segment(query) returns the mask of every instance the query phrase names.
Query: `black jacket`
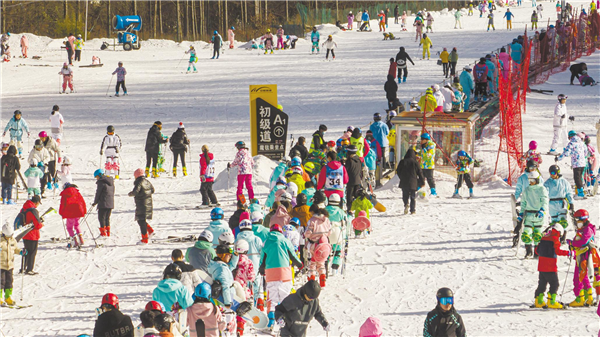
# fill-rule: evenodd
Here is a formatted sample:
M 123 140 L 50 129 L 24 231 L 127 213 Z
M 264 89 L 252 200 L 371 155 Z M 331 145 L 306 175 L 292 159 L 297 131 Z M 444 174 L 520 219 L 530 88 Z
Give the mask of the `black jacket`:
M 158 127 L 157 125 L 153 125 L 149 130 L 147 136 L 145 148 L 146 153 L 147 152 L 154 153 L 158 153 L 159 151 L 160 144 L 168 142 L 162 136 L 161 132 Z
M 587 70 L 587 65 L 584 63 L 577 63 L 579 64 L 574 64 L 570 66 L 569 70 L 573 73 L 579 75 L 581 75 L 583 70 Z
M 111 310 L 100 315 L 96 321 L 93 334 L 93 337 L 134 337 L 134 328 L 130 317 L 121 313 L 119 310 Z
M 397 94 L 398 86 L 395 80 L 393 75 L 388 74 L 387 79 L 386 83 L 385 81 L 384 89 L 386 93 L 386 97 L 388 101 L 395 101 L 397 98 Z
M 97 188 L 93 204 L 97 204 L 98 209 L 104 208 L 105 209 L 114 209 L 114 196 L 115 190 L 114 181 L 112 177 L 107 176 L 103 176 L 96 181 Z
M 135 214 L 135 220 L 152 219 L 153 208 L 152 195 L 155 191 L 153 186 L 145 177 L 141 176 L 136 179 L 134 183 L 134 189 L 128 194 L 134 197 L 136 207 Z
M 0 160 L 1 169 L 0 174 L 2 183 L 9 184 L 15 184 L 17 173 L 20 169 L 20 163 L 18 158 L 16 155 L 17 151 L 16 146 L 12 145 L 7 149 L 7 154 L 3 156 Z
M 286 297 L 275 309 L 275 320 L 283 318 L 285 325 L 280 331 L 280 336 L 285 337 L 301 337 L 306 336 L 306 331 L 308 327 L 308 324 L 314 317 L 322 327 L 326 327 L 328 323 L 321 310 L 318 298 L 311 301 L 306 301 L 304 296 L 305 292 L 304 288 L 302 286 L 297 292 Z
M 399 7 L 397 4 L 396 7 L 394 9 L 394 16 L 397 17 L 399 16 Z
M 229 219 L 228 222 L 230 229 L 235 230 L 239 225 L 240 219 L 240 215 L 246 210 L 242 209 L 237 209 Z
M 466 330 L 461 317 L 453 306 L 451 310 L 447 312 L 443 312 L 438 304 L 435 309 L 428 313 L 425 321 L 423 333 L 423 337 L 466 337 Z
M 346 169 L 349 179 L 347 185 L 357 185 L 361 184 L 363 175 L 362 167 L 362 163 L 360 159 L 357 155 L 348 156 L 344 165 Z
M 294 149 L 297 150 L 300 154 L 300 156 L 303 163 L 307 158 L 309 153 L 307 148 L 302 144 L 298 143 L 296 143 L 292 149 L 293 151 Z
M 398 68 L 405 68 L 407 63 L 406 62 L 408 59 L 414 66 L 414 63 L 410 57 L 405 51 L 405 49 L 404 47 L 400 47 L 400 49 L 399 53 L 397 53 L 396 57 L 395 61 L 396 60 Z M 402 62 L 399 62 L 399 60 L 402 60 Z
M 323 137 L 323 133 L 320 131 L 318 130 L 313 133 L 312 137 L 311 150 L 318 150 L 322 144 L 323 145 L 325 143 Z
M 188 138 L 184 130 L 184 129 L 178 128 L 172 135 L 169 141 L 170 141 L 170 149 L 173 151 L 183 150 L 187 152 L 187 146 L 185 146 L 190 144 L 190 142 Z
M 423 185 L 424 181 L 424 177 L 422 171 L 418 162 L 417 163 L 416 154 L 413 149 L 409 149 L 405 155 L 398 165 L 396 172 L 400 180 L 399 188 L 406 189 L 416 191 L 419 187 Z

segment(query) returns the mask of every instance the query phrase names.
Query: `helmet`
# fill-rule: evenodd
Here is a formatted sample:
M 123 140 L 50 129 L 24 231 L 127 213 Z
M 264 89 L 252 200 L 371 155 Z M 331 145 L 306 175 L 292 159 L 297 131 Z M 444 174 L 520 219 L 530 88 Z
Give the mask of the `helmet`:
M 291 161 L 291 165 L 292 167 L 296 166 L 300 166 L 301 164 L 301 159 L 298 157 L 293 157 Z
M 154 318 L 154 328 L 159 331 L 170 331 L 171 327 L 171 325 L 175 323 L 175 321 L 171 315 L 164 313 L 162 313 Z
M 271 226 L 270 230 L 271 232 L 276 231 L 281 232 L 279 233 L 283 233 L 282 227 L 278 224 L 273 224 L 275 225 Z
M 268 34 L 270 32 L 272 31 L 269 29 L 267 29 Z
M 396 111 L 392 111 L 389 113 L 389 117 L 391 118 L 397 116 L 397 115 Z
M 119 301 L 117 295 L 116 295 L 112 293 L 107 293 L 102 297 L 102 301 L 101 306 L 107 305 L 111 305 L 114 308 L 118 310 L 119 308 Z
M 181 280 L 182 272 L 181 268 L 176 264 L 172 263 L 167 266 L 163 272 L 163 279 L 171 278 L 174 279 Z
M 211 220 L 216 220 L 223 219 L 224 215 L 224 213 L 222 209 L 218 207 L 217 207 L 213 209 L 210 214 Z
M 453 292 L 451 289 L 447 288 L 443 287 L 445 288 L 441 288 L 437 291 L 436 296 L 438 303 L 439 303 L 442 298 L 453 298 L 454 296 Z M 452 304 L 451 302 L 450 304 Z
M 568 137 L 569 139 L 577 135 L 576 131 L 572 130 L 568 132 Z
M 153 310 L 160 311 L 160 313 L 164 313 L 165 311 L 164 305 L 162 305 L 162 303 L 155 301 L 150 301 L 146 304 L 145 309 L 147 311 L 151 311 Z
M 317 191 L 313 196 L 313 204 L 326 203 L 324 202 L 328 199 L 323 191 Z
M 14 113 L 15 117 L 17 115 L 22 115 L 21 111 L 19 110 L 15 110 Z
M 10 224 L 8 223 L 10 222 L 6 222 L 2 228 L 2 234 L 7 237 L 12 237 L 14 233 L 14 226 Z
M 252 223 L 257 223 L 263 220 L 263 215 L 261 211 L 255 211 L 250 214 L 250 215 Z
M 220 245 L 233 245 L 235 241 L 235 238 L 232 232 L 230 231 L 226 231 L 219 235 L 218 240 Z
M 44 131 L 42 131 L 37 135 L 41 138 L 43 138 L 48 137 L 47 133 Z
M 557 97 L 559 101 L 565 99 L 566 99 L 569 97 L 563 94 L 559 94 Z
M 358 150 L 355 145 L 349 145 L 347 148 L 347 152 L 353 154 L 355 154 Z
M 328 199 L 329 203 L 329 204 L 338 205 L 340 204 L 341 200 L 340 196 L 336 193 L 334 193 L 330 195 Z
M 43 144 L 41 140 L 40 139 L 36 139 L 34 143 L 34 147 L 39 146 L 43 146 Z
M 32 166 L 36 166 L 38 165 L 38 161 L 35 159 L 31 159 L 29 162 L 30 165 Z
M 341 145 L 343 146 L 346 145 L 346 146 L 350 144 L 349 140 L 348 139 L 344 139 L 341 141 Z
M 306 205 L 308 201 L 308 199 L 307 195 L 303 193 L 299 193 L 296 198 L 296 201 L 297 205 Z
M 535 170 L 528 172 L 527 175 L 530 182 L 535 181 L 536 184 L 539 183 L 540 174 L 539 173 L 537 170 Z
M 420 138 L 422 139 L 431 140 L 431 136 L 427 133 L 422 133 L 424 134 L 421 134 Z
M 574 214 L 574 216 L 577 221 L 590 219 L 589 218 L 589 214 L 588 211 L 583 209 L 578 209 Z
M 229 245 L 225 245 L 219 244 L 215 250 L 215 251 L 217 255 L 224 254 L 232 254 L 233 252 L 233 250 L 231 246 Z
M 216 29 L 213 33 L 214 35 L 218 34 L 218 32 Z
M 58 111 L 59 110 L 59 106 L 58 105 L 54 105 L 53 107 L 53 111 Z
M 279 177 L 278 179 L 277 177 L 276 184 L 280 184 L 287 185 L 287 184 L 286 180 L 282 177 Z
M 252 221 L 249 220 L 249 219 L 245 219 L 241 221 L 238 227 L 239 227 L 240 231 L 246 229 L 248 229 L 252 230 Z
M 292 201 L 292 197 L 290 193 L 286 192 L 284 192 L 280 197 L 280 201 L 286 201 L 290 202 Z
M 468 157 L 468 155 L 464 150 L 460 150 L 457 155 L 459 157 Z
M 249 250 L 249 245 L 247 241 L 243 239 L 241 239 L 236 242 L 235 243 L 235 252 L 238 254 L 244 254 L 248 252 Z
M 373 117 L 374 120 L 376 121 L 380 121 L 381 119 L 382 118 L 380 113 L 375 113 Z
M 105 173 L 104 169 L 98 169 L 96 170 L 95 170 L 93 174 L 94 176 L 94 178 L 98 176 L 104 175 Z
M 347 132 L 348 131 L 352 132 L 354 129 L 354 127 L 352 126 L 348 126 L 347 128 Z
M 559 222 L 555 222 L 550 228 L 551 229 L 553 229 L 559 232 L 561 236 L 562 236 L 564 232 L 564 228 Z
M 352 11 L 349 11 L 349 14 L 352 14 Z
M 231 29 L 234 30 L 235 30 L 234 26 L 231 26 Z
M 118 65 L 122 66 L 124 64 L 122 63 L 124 62 L 120 61 L 119 60 Z
M 314 300 L 315 299 L 319 297 L 321 290 L 321 288 L 319 284 L 316 280 L 309 280 L 303 287 L 302 285 L 302 289 L 305 295 L 309 298 Z
M 332 38 L 332 35 L 328 35 L 328 38 Z
M 239 141 L 235 143 L 235 146 L 238 150 L 246 147 L 245 142 L 241 141 Z
M 286 39 L 290 39 L 290 36 L 288 35 L 286 35 Z
M 210 299 L 212 290 L 210 284 L 206 283 L 207 282 L 202 282 L 196 286 L 193 297 L 198 298 Z
M 357 198 L 361 196 L 364 192 L 364 188 L 363 190 L 362 186 L 357 186 L 354 192 L 354 197 Z
M 213 236 L 212 232 L 208 230 L 205 230 L 200 233 L 199 238 L 203 238 L 208 242 L 212 242 L 213 240 Z
M 327 142 L 327 146 L 330 147 L 334 147 L 336 145 L 335 141 L 331 140 Z
M 298 194 L 298 187 L 296 183 L 292 182 L 290 182 L 289 184 L 288 182 L 288 186 L 286 189 L 292 198 Z M 293 172 L 297 172 L 297 169 L 299 169 L 299 167 L 295 167 Z
M 301 222 L 299 218 L 295 217 L 290 220 L 290 225 L 300 226 L 301 224 Z
M 114 126 L 110 125 L 108 126 L 107 127 L 107 132 L 110 133 L 114 133 L 115 131 L 115 130 Z
M 535 141 L 531 141 L 529 144 L 529 149 L 532 150 L 536 150 L 538 145 L 539 144 Z
M 551 165 L 549 169 L 549 172 L 551 175 L 556 174 L 560 177 L 560 167 L 557 165 Z

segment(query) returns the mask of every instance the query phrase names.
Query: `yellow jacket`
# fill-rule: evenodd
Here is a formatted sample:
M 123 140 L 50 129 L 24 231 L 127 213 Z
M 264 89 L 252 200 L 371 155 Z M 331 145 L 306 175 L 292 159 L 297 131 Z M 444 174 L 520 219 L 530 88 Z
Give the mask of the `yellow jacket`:
M 420 41 L 420 43 L 423 47 L 423 49 L 428 49 L 432 46 L 432 42 L 429 37 L 425 37 L 427 38 L 422 38 Z
M 389 133 L 387 137 L 389 144 L 390 147 L 395 147 L 396 141 L 396 132 L 394 128 L 392 128 Z
M 420 99 L 418 104 L 422 112 L 425 112 L 425 104 L 427 104 L 427 112 L 429 112 L 434 111 L 437 107 L 437 101 L 433 95 L 431 94 L 427 94 L 423 96 Z
M 444 50 L 440 55 L 440 57 L 442 61 L 442 63 L 448 63 L 449 61 L 449 54 L 448 52 Z

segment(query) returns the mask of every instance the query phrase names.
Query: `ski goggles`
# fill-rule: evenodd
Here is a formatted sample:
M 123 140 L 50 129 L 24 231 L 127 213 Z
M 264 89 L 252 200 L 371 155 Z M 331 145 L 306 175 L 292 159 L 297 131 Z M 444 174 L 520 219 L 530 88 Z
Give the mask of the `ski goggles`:
M 453 304 L 453 297 L 441 297 L 443 298 L 439 298 L 439 303 L 443 305 Z

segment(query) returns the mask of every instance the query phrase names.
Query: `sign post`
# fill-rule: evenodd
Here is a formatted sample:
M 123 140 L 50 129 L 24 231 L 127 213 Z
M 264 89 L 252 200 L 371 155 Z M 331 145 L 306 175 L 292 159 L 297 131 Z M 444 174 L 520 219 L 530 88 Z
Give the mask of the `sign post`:
M 253 150 L 256 145 L 258 155 L 263 155 L 271 159 L 278 161 L 285 157 L 287 140 L 287 134 L 289 118 L 284 112 L 261 98 L 257 98 L 255 105 L 255 115 L 256 121 L 254 126 L 258 132 L 257 142 L 253 144 Z

